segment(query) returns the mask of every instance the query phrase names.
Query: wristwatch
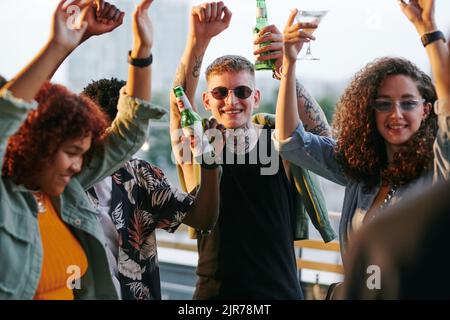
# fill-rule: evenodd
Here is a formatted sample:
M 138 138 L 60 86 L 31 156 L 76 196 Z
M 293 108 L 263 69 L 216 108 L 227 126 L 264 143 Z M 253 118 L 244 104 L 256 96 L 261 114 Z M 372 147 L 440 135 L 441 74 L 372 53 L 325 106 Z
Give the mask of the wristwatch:
M 431 43 L 441 39 L 445 42 L 446 41 L 445 38 L 444 34 L 440 31 L 438 30 L 423 34 L 421 37 L 421 40 L 424 47 Z
M 131 49 L 128 53 L 128 63 L 136 67 L 143 68 L 147 67 L 151 65 L 153 61 L 153 57 L 151 53 L 148 58 L 132 58 L 131 55 Z

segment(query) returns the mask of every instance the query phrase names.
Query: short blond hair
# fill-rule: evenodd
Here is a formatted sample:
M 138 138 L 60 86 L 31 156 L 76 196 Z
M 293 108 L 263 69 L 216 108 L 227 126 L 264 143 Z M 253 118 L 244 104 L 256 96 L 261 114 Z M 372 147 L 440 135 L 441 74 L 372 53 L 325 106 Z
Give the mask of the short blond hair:
M 207 82 L 212 75 L 220 75 L 227 72 L 232 73 L 237 73 L 243 71 L 247 71 L 253 78 L 255 75 L 255 69 L 254 64 L 244 57 L 237 55 L 226 55 L 218 58 L 213 61 L 207 68 L 205 74 Z

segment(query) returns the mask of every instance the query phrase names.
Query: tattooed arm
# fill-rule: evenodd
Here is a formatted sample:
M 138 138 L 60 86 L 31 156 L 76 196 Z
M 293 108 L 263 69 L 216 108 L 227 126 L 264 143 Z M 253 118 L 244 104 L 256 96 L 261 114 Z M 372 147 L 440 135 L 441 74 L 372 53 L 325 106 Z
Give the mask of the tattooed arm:
M 194 110 L 197 110 L 194 101 L 195 92 L 198 84 L 203 57 L 211 39 L 227 28 L 231 19 L 231 11 L 221 2 L 216 2 L 204 3 L 193 7 L 191 11 L 189 32 L 186 47 L 177 70 L 173 85 L 175 86 L 182 85 L 187 96 L 193 106 Z M 170 94 L 170 124 L 172 147 L 176 158 L 181 167 L 186 188 L 190 191 L 194 189 L 197 185 L 193 165 L 184 163 L 181 159 L 185 159 L 182 154 L 180 140 L 182 136 L 179 131 L 180 127 L 180 116 L 173 91 Z
M 325 136 L 331 136 L 331 130 L 323 111 L 317 102 L 309 93 L 300 82 L 296 79 L 296 92 L 298 112 L 301 120 L 303 123 L 305 130 L 318 135 Z

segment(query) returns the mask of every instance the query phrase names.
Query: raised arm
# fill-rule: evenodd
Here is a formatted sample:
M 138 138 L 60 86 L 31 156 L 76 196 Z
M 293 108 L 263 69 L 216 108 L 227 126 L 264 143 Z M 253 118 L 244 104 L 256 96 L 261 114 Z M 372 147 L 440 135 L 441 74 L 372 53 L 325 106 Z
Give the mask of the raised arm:
M 121 11 L 115 6 L 108 3 L 102 0 L 94 0 L 88 8 L 82 14 L 82 19 L 87 22 L 87 28 L 82 37 L 81 42 L 82 43 L 94 36 L 96 36 L 111 32 L 122 24 L 125 13 Z M 53 76 L 61 64 L 57 64 L 51 73 L 48 79 L 52 79 Z M 69 12 L 77 12 L 75 11 L 68 8 Z M 63 60 L 71 53 L 69 51 L 66 56 Z
M 147 59 L 150 57 L 153 44 L 153 27 L 148 14 L 148 10 L 153 1 L 154 0 L 142 0 L 133 14 L 133 47 L 131 53 L 131 59 Z M 128 71 L 128 77 L 126 89 L 128 95 L 137 98 L 148 101 L 151 99 L 151 65 L 144 67 L 137 67 L 131 64 L 130 63 Z
M 88 23 L 82 19 L 79 19 L 79 23 L 75 23 L 75 20 L 68 11 L 69 4 L 65 4 L 67 0 L 61 0 L 54 13 L 53 18 L 51 33 L 48 41 L 35 58 L 14 78 L 4 87 L 11 91 L 16 98 L 20 98 L 26 101 L 32 101 L 42 84 L 50 78 L 53 73 L 64 60 L 81 42 L 83 35 L 88 27 Z M 91 1 L 76 0 L 70 3 L 70 6 L 77 6 L 83 16 L 92 4 Z M 74 24 L 68 19 L 73 19 Z
M 205 166 L 201 164 L 201 183 L 196 193 L 194 188 L 191 193 L 196 195 L 192 206 L 188 213 L 183 220 L 184 223 L 197 229 L 206 230 L 211 230 L 214 226 L 219 215 L 220 197 L 220 181 L 222 169 L 220 165 Z M 205 130 L 214 130 L 216 135 L 217 134 L 221 133 L 222 139 L 215 139 L 215 150 L 222 150 L 225 139 L 224 127 L 218 123 L 216 119 L 205 120 Z
M 216 2 L 204 3 L 193 7 L 191 11 L 189 31 L 186 46 L 178 67 L 174 81 L 173 87 L 181 85 L 185 90 L 187 96 L 193 106 L 194 110 L 197 110 L 194 101 L 194 97 L 198 84 L 203 57 L 210 42 L 213 37 L 219 34 L 228 27 L 232 16 L 231 11 L 221 2 Z M 194 171 L 194 166 L 191 164 L 182 163 L 179 148 L 180 142 L 178 133 L 180 128 L 180 114 L 176 102 L 175 97 L 171 91 L 170 96 L 170 127 L 172 138 L 172 145 L 177 162 L 180 164 L 187 191 L 193 190 L 197 186 L 197 182 Z
M 293 25 L 296 11 L 292 11 L 290 15 L 286 26 L 284 30 L 283 39 L 283 46 L 284 44 L 282 71 L 276 111 L 276 126 L 279 140 L 284 140 L 290 137 L 298 126 L 302 123 L 299 114 L 307 115 L 308 111 L 304 110 L 306 104 L 309 106 L 313 103 L 305 98 L 304 89 L 297 89 L 295 76 L 296 58 L 304 43 L 315 37 L 299 29 L 303 28 L 307 25 L 298 23 Z M 299 108 L 298 99 L 300 99 L 303 108 Z M 302 109 L 300 113 L 298 109 Z
M 441 40 L 437 40 L 427 45 L 426 50 L 431 66 L 436 85 L 436 89 L 439 99 L 446 99 L 450 98 L 450 69 L 449 52 L 445 42 Z M 402 0 L 398 0 L 401 9 L 405 15 L 412 23 L 421 37 L 425 34 L 436 31 L 438 30 L 436 24 L 434 15 L 435 5 L 435 0 L 414 0 L 407 2 Z M 450 106 L 446 113 L 450 114 Z
M 331 136 L 331 131 L 325 115 L 323 111 L 317 102 L 297 79 L 296 84 L 296 93 L 297 111 L 306 131 L 323 136 Z M 258 48 L 253 52 L 257 60 L 262 60 L 274 59 L 276 60 L 275 64 L 277 68 L 276 72 L 274 72 L 274 77 L 279 79 L 283 71 L 283 53 L 284 49 L 283 40 L 283 36 L 275 25 L 270 25 L 260 30 L 258 36 L 255 40 L 254 44 L 259 44 L 265 42 L 271 42 L 269 45 Z M 267 52 L 271 54 L 264 55 L 262 54 Z

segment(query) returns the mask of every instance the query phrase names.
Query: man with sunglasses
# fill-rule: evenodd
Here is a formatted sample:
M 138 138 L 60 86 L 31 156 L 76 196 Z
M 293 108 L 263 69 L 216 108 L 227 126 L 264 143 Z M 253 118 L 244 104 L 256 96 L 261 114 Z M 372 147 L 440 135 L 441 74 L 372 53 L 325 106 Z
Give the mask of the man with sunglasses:
M 288 179 L 287 166 L 282 166 L 271 175 L 261 174 L 268 163 L 263 163 L 260 152 L 252 159 L 253 150 L 265 149 L 279 161 L 279 156 L 272 151 L 270 128 L 252 124 L 252 112 L 260 104 L 261 94 L 255 83 L 254 65 L 242 56 L 227 55 L 216 59 L 206 70 L 207 90 L 202 96 L 203 104 L 217 122 L 224 127 L 228 133 L 227 145 L 224 152 L 223 171 L 220 189 L 220 219 L 211 234 L 198 234 L 199 258 L 197 272 L 199 278 L 194 298 L 199 299 L 299 299 L 303 297 L 298 281 L 293 242 L 293 200 Z M 210 2 L 193 7 L 190 20 L 190 28 L 186 48 L 180 62 L 174 84 L 183 86 L 188 97 L 192 102 L 197 87 L 203 56 L 211 39 L 226 29 L 231 21 L 231 11 L 221 2 Z M 323 113 L 312 98 L 299 85 L 298 94 L 299 110 L 303 110 L 301 116 L 305 121 L 305 126 L 317 133 L 328 134 L 329 128 Z M 262 30 L 255 43 L 270 41 L 271 45 L 254 51 L 259 60 L 276 59 L 277 65 L 281 65 L 282 53 L 282 36 L 275 26 L 269 26 Z M 178 139 L 173 139 L 180 126 L 180 117 L 173 94 L 171 100 L 171 129 L 174 152 L 180 161 Z M 180 162 L 182 182 L 189 191 L 197 187 L 197 179 L 194 165 Z M 234 159 L 235 154 L 244 156 L 244 162 L 229 161 Z M 274 51 L 271 55 L 261 56 L 268 51 Z

